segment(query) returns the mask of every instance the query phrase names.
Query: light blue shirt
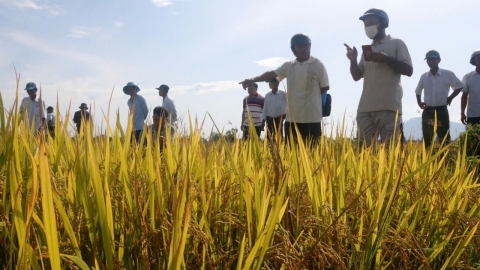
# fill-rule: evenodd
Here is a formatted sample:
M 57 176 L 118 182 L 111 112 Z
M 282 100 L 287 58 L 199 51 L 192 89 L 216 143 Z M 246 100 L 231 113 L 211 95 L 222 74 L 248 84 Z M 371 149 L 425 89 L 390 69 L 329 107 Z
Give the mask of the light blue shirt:
M 148 113 L 148 108 L 144 98 L 141 96 L 137 94 L 135 97 L 133 107 L 132 109 L 132 103 L 130 98 L 127 102 L 129 108 L 131 112 L 133 109 L 133 131 L 139 130 L 143 130 L 144 121 L 147 117 Z
M 168 111 L 168 118 L 169 122 L 171 121 L 172 126 L 177 120 L 177 114 L 175 106 L 173 100 L 171 100 L 168 96 L 164 96 L 166 97 L 163 100 L 162 107 Z

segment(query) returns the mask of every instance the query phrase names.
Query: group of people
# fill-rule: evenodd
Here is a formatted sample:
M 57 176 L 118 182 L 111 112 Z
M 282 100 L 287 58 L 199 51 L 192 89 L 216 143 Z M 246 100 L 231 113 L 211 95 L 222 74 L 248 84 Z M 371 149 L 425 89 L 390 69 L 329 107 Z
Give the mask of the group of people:
M 316 141 L 321 137 L 322 97 L 330 89 L 328 77 L 325 67 L 321 61 L 310 55 L 311 39 L 302 33 L 292 36 L 290 47 L 296 58 L 284 64 L 275 70 L 266 72 L 261 75 L 240 82 L 249 95 L 243 100 L 242 127 L 245 139 L 249 136 L 249 115 L 255 127 L 255 133 L 260 135 L 267 121 L 267 135 L 282 132 L 282 124 L 285 128 L 285 137 L 296 140 L 297 132 L 302 138 Z M 413 73 L 413 65 L 407 46 L 402 40 L 386 34 L 386 29 L 389 25 L 389 18 L 386 12 L 379 9 L 373 8 L 368 10 L 359 18 L 364 24 L 366 36 L 372 40 L 371 44 L 362 46 L 362 54 L 359 61 L 357 49 L 346 44 L 346 55 L 350 62 L 350 72 L 354 82 L 363 79 L 363 89 L 358 107 L 356 120 L 358 128 L 358 138 L 368 145 L 377 142 L 379 135 L 382 142 L 389 142 L 391 138 L 403 137 L 402 116 L 402 103 L 403 91 L 401 83 L 401 75 L 411 77 Z M 480 124 L 480 50 L 472 52 L 469 63 L 475 66 L 475 70 L 465 75 L 461 82 L 452 71 L 438 68 L 441 61 L 439 52 L 432 50 L 426 53 L 425 59 L 430 70 L 421 76 L 416 92 L 418 105 L 422 110 L 422 129 L 426 146 L 430 146 L 434 137 L 435 128 L 440 139 L 450 143 L 448 106 L 459 93 L 463 92 L 461 100 L 461 121 L 465 124 Z M 272 90 L 264 98 L 256 92 L 258 82 L 269 82 Z M 278 90 L 278 81 L 287 78 L 287 92 Z M 454 92 L 449 95 L 450 87 Z M 422 101 L 422 92 L 424 92 L 424 101 Z
M 23 121 L 29 121 L 28 126 L 32 129 L 35 135 L 41 129 L 47 128 L 50 136 L 54 137 L 55 133 L 55 115 L 53 107 L 46 108 L 44 101 L 37 96 L 37 87 L 35 83 L 29 81 L 25 88 L 28 96 L 23 99 L 20 106 L 20 113 L 23 114 Z M 174 102 L 168 96 L 169 87 L 164 84 L 157 88 L 163 100 L 162 105 L 154 108 L 152 115 L 153 124 L 147 127 L 155 137 L 164 140 L 165 134 L 168 125 L 170 125 L 171 134 L 174 135 L 174 129 L 177 118 L 177 114 Z M 144 98 L 138 94 L 140 88 L 132 82 L 123 87 L 123 92 L 131 97 L 127 102 L 132 118 L 132 139 L 138 142 L 141 140 L 144 123 L 147 117 L 149 111 Z M 83 123 L 90 123 L 90 114 L 86 103 L 81 103 L 80 110 L 75 112 L 73 119 L 79 134 L 81 132 Z
M 243 99 L 242 124 L 243 138 L 248 139 L 251 134 L 260 135 L 266 124 L 267 130 L 267 138 L 283 137 L 283 127 L 285 132 L 285 137 L 297 140 L 297 133 L 305 140 L 318 141 L 322 133 L 321 123 L 327 92 L 330 88 L 327 72 L 323 62 L 310 55 L 311 39 L 303 34 L 296 34 L 291 39 L 290 48 L 296 58 L 285 63 L 275 70 L 265 72 L 261 75 L 240 82 L 244 89 L 248 89 L 248 96 Z M 386 29 L 389 25 L 389 17 L 385 11 L 373 8 L 366 11 L 359 19 L 364 23 L 366 36 L 372 40 L 371 44 L 362 46 L 362 54 L 359 61 L 357 49 L 346 44 L 346 55 L 350 62 L 350 72 L 354 82 L 363 79 L 363 89 L 359 103 L 356 117 L 359 139 L 369 145 L 377 141 L 379 136 L 382 142 L 387 142 L 392 138 L 403 136 L 402 123 L 402 105 L 403 91 L 401 83 L 401 76 L 412 76 L 413 72 L 412 62 L 407 46 L 402 40 L 386 34 Z M 461 82 L 452 71 L 438 68 L 442 58 L 438 51 L 432 50 L 426 53 L 425 59 L 430 70 L 422 75 L 415 91 L 418 105 L 422 110 L 422 129 L 426 146 L 431 145 L 436 131 L 440 139 L 450 143 L 448 106 L 459 93 L 463 92 L 461 99 L 461 121 L 465 124 L 480 124 L 480 50 L 472 52 L 469 63 L 475 66 L 475 70 L 465 75 Z M 47 126 L 52 136 L 54 135 L 55 117 L 52 106 L 47 108 L 48 114 L 44 113 L 45 103 L 40 104 L 35 83 L 29 82 L 25 89 L 29 96 L 23 99 L 20 108 L 21 112 L 26 111 L 35 133 L 39 128 Z M 173 137 L 177 114 L 174 103 L 168 96 L 169 87 L 163 83 L 157 90 L 163 99 L 162 106 L 155 107 L 153 111 L 153 124 L 148 127 L 155 134 L 165 135 L 166 125 L 170 124 Z M 127 102 L 132 119 L 133 129 L 132 136 L 137 142 L 141 139 L 145 121 L 149 111 L 144 98 L 138 94 L 140 88 L 130 81 L 123 89 L 124 94 L 131 96 Z M 87 104 L 83 103 L 72 119 L 80 132 L 82 123 L 90 119 Z M 258 94 L 258 82 L 268 82 L 271 90 L 265 97 Z M 279 84 L 286 77 L 287 91 L 278 90 Z M 450 88 L 454 91 L 449 95 Z M 255 127 L 254 131 L 248 127 Z

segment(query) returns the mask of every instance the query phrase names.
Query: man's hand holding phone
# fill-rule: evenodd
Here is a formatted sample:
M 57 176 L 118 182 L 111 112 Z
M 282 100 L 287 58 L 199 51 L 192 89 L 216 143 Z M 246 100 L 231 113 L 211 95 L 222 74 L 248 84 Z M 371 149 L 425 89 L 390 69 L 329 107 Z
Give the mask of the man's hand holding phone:
M 355 61 L 356 62 L 358 56 L 358 52 L 354 46 L 353 49 L 348 45 L 344 43 L 344 45 L 347 49 L 347 55 L 346 53 L 347 58 L 351 61 Z

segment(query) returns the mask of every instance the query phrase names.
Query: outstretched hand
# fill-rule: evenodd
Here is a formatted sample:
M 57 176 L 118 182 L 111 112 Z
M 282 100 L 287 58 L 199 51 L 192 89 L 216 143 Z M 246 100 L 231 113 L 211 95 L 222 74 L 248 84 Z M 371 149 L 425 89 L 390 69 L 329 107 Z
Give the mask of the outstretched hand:
M 241 83 L 244 90 L 245 90 L 254 83 L 254 80 L 250 79 L 245 79 L 245 80 L 239 83 L 240 85 Z

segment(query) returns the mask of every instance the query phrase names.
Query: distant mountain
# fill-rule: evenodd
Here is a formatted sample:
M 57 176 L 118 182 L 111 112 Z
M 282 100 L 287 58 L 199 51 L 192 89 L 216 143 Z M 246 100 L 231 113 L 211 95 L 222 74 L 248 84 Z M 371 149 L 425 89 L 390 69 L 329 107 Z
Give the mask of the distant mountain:
M 403 126 L 404 126 L 404 134 L 406 139 L 410 138 L 411 135 L 414 140 L 420 140 L 423 138 L 422 129 L 422 121 L 421 117 L 415 117 L 417 118 L 412 118 L 405 122 Z M 460 133 L 465 131 L 465 127 L 463 124 L 455 122 L 450 122 L 450 131 L 451 139 L 453 140 L 459 137 Z

